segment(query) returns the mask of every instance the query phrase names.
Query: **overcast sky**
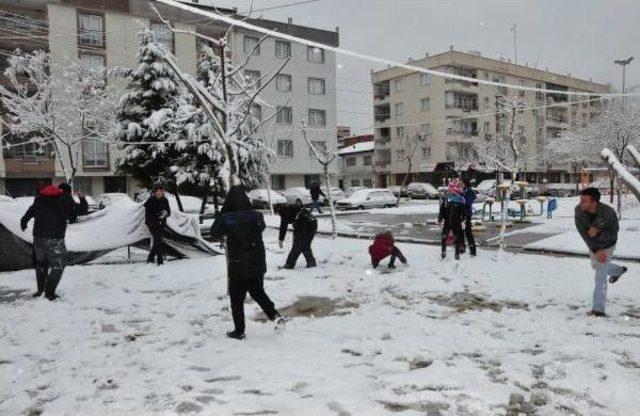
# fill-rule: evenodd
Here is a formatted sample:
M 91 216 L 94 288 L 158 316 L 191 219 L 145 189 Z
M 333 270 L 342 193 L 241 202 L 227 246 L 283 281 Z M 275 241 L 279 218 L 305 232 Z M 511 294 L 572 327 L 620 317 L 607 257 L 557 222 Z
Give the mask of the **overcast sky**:
M 426 52 L 434 54 L 448 50 L 450 44 L 460 51 L 478 50 L 485 56 L 496 59 L 501 57 L 513 59 L 514 52 L 511 25 L 517 24 L 518 63 L 533 65 L 537 60 L 539 68 L 563 74 L 570 72 L 573 76 L 611 84 L 621 90 L 621 69 L 612 61 L 634 55 L 637 60 L 627 67 L 627 86 L 640 84 L 640 0 L 373 0 L 318 0 L 308 3 L 261 12 L 263 17 L 285 21 L 289 16 L 298 24 L 332 30 L 340 26 L 340 47 L 401 62 L 423 56 Z M 372 124 L 372 110 L 369 75 L 370 69 L 380 69 L 379 65 L 371 62 L 338 56 L 338 122 L 352 127 L 356 133 L 365 133 Z M 215 4 L 222 7 L 237 7 L 239 11 L 247 11 L 251 2 L 247 0 L 216 0 Z M 301 0 L 254 0 L 254 8 L 258 9 L 293 3 Z M 200 0 L 205 4 L 212 0 Z

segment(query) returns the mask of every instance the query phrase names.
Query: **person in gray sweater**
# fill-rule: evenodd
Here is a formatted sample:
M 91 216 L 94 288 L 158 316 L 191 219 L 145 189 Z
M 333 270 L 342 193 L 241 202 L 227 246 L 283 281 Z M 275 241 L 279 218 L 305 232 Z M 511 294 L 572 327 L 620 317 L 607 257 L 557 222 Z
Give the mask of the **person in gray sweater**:
M 617 265 L 611 262 L 618 238 L 619 224 L 617 214 L 613 208 L 605 204 L 600 203 L 600 192 L 595 188 L 586 188 L 580 194 L 580 203 L 575 209 L 575 224 L 578 232 L 588 247 L 592 266 L 595 272 L 595 285 L 593 295 L 593 303 L 592 310 L 588 312 L 588 316 L 604 317 L 607 291 L 607 276 L 610 283 L 614 283 L 627 271 L 626 267 Z

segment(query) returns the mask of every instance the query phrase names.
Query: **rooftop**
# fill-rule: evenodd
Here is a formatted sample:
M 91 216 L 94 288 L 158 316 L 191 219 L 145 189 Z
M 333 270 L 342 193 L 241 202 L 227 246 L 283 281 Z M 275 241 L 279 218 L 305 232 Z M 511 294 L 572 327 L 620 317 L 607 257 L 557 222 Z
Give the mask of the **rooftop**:
M 338 155 L 342 156 L 352 154 L 365 152 L 369 152 L 374 150 L 374 141 L 370 141 L 366 142 L 361 142 L 338 150 Z

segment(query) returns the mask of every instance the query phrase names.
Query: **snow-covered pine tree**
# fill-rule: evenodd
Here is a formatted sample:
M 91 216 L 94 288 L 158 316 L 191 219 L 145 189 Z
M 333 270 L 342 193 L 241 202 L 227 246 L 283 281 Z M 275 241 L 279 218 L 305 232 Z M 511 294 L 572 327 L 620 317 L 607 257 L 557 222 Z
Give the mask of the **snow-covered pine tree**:
M 122 70 L 118 73 L 127 80 L 126 92 L 121 98 L 117 115 L 118 125 L 116 131 L 115 139 L 120 142 L 121 154 L 118 160 L 118 167 L 120 171 L 133 177 L 146 186 L 159 182 L 173 182 L 175 174 L 172 170 L 173 162 L 178 156 L 175 146 L 164 143 L 172 131 L 168 128 L 174 121 L 179 104 L 180 89 L 178 80 L 173 70 L 167 66 L 163 58 L 165 52 L 162 45 L 156 42 L 153 32 L 145 28 L 140 34 L 140 43 L 137 68 Z

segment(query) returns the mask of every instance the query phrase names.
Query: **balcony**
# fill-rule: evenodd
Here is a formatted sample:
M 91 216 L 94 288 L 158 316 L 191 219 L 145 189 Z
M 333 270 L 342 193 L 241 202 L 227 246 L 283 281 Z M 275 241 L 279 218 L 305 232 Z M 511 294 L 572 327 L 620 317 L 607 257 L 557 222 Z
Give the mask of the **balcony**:
M 36 176 L 55 176 L 55 160 L 46 158 L 36 157 L 27 157 L 23 158 L 5 158 L 4 160 L 6 176 L 9 177 Z
M 374 84 L 373 89 L 374 101 L 383 101 L 388 99 L 390 95 L 390 86 L 389 81 L 384 81 L 386 82 L 382 82 Z
M 467 93 L 463 92 L 455 91 L 445 91 L 445 109 L 450 110 L 457 110 L 465 113 L 478 110 L 478 94 Z
M 2 10 L 0 13 L 0 49 L 11 51 L 17 49 L 28 52 L 38 49 L 48 50 L 48 26 L 43 17 L 39 18 L 17 14 Z

